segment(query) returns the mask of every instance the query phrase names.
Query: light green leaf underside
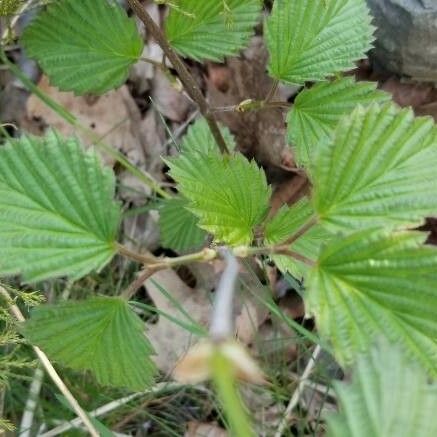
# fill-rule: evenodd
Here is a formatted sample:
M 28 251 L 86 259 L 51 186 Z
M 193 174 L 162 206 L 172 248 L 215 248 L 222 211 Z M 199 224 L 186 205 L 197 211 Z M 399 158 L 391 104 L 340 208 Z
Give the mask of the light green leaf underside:
M 376 91 L 376 82 L 355 82 L 354 77 L 345 77 L 329 82 L 323 82 L 301 92 L 297 97 L 292 108 L 287 116 L 288 130 L 288 141 L 294 145 L 294 156 L 297 163 L 302 166 L 309 166 L 314 149 L 320 141 L 326 139 L 331 136 L 341 116 L 350 114 L 357 105 L 367 106 L 372 103 L 390 101 L 390 95 L 381 91 Z
M 66 366 L 78 370 L 89 370 L 94 374 L 98 382 L 104 385 L 108 385 L 124 387 L 138 391 L 143 390 L 151 384 L 156 370 L 150 356 L 153 352 L 152 348 L 145 336 L 143 323 L 133 312 L 126 301 L 120 298 L 106 297 L 99 297 L 79 302 L 67 302 L 56 305 L 44 305 L 37 308 L 33 311 L 30 319 L 24 324 L 23 331 L 30 342 L 40 347 L 52 360 L 59 361 Z
M 284 205 L 266 226 L 265 233 L 266 244 L 272 245 L 282 243 L 295 234 L 314 217 L 315 212 L 308 198 L 304 198 L 290 207 Z M 290 245 L 290 249 L 311 260 L 316 261 L 321 245 L 326 242 L 331 238 L 331 234 L 320 225 L 315 225 Z M 302 262 L 285 255 L 273 255 L 272 259 L 280 271 L 291 273 L 295 277 L 300 279 L 306 277 L 309 266 Z
M 216 241 L 232 245 L 249 244 L 253 238 L 254 227 L 262 221 L 266 214 L 271 193 L 271 189 L 267 184 L 265 174 L 254 161 L 249 162 L 244 156 L 238 153 L 230 156 L 222 156 L 215 153 L 208 155 L 197 153 L 192 153 L 167 161 L 170 168 L 169 174 L 178 184 L 178 189 L 191 203 L 189 209 L 199 217 L 199 226 L 214 235 Z
M 398 232 L 394 233 L 366 230 L 345 237 L 333 239 L 321 252 L 318 263 L 308 276 L 309 280 L 307 299 L 308 308 L 315 316 L 319 331 L 332 343 L 335 354 L 340 363 L 347 365 L 352 363 L 357 353 L 366 351 L 375 338 L 383 335 L 391 341 L 400 345 L 407 355 L 419 362 L 432 374 L 437 375 L 437 261 L 437 250 L 433 247 L 423 245 L 427 235 L 419 232 Z
M 244 48 L 252 34 L 260 16 L 261 4 L 259 0 L 201 0 L 179 0 L 177 8 L 172 8 L 166 23 L 166 34 L 171 44 L 180 54 L 200 61 L 205 59 L 219 61 L 226 56 L 234 55 Z
M 44 138 L 23 136 L 20 140 L 13 140 L 0 149 L 0 275 L 22 274 L 28 282 L 66 275 L 76 279 L 107 264 L 116 252 L 115 241 L 120 219 L 120 206 L 113 201 L 115 181 L 112 170 L 103 167 L 95 152 L 84 152 L 77 139 L 63 139 L 54 132 L 49 132 Z
M 80 95 L 87 93 L 102 94 L 123 84 L 127 78 L 129 67 L 136 62 L 142 54 L 143 43 L 133 20 L 128 18 L 126 12 L 112 0 L 59 0 L 49 4 L 46 10 L 42 11 L 24 32 L 22 41 L 28 56 L 37 60 L 54 85 L 65 91 L 72 91 Z
M 354 67 L 354 62 L 365 57 L 366 52 L 371 48 L 374 30 L 365 0 L 275 0 L 271 14 L 266 23 L 266 40 L 270 55 L 269 72 L 271 76 L 286 83 L 297 84 L 303 84 L 308 81 L 319 81 L 340 71 L 344 71 Z
M 411 364 L 402 354 L 398 348 L 382 342 L 376 347 L 372 348 L 369 354 L 360 357 L 354 368 L 352 380 L 350 384 L 343 383 L 337 384 L 335 388 L 341 407 L 341 413 L 327 416 L 329 437 L 409 437 L 413 436 L 432 437 L 437 436 L 437 418 L 435 410 L 437 403 L 437 386 L 435 382 L 428 384 L 427 375 L 419 366 Z
M 183 153 L 200 152 L 206 154 L 214 152 L 220 152 L 218 147 L 209 127 L 207 121 L 203 118 L 199 118 L 194 124 L 190 126 L 181 144 L 181 152 Z M 221 132 L 229 150 L 233 151 L 236 147 L 235 139 L 227 127 L 220 126 Z
M 331 140 L 319 144 L 318 157 L 312 173 L 314 188 L 314 205 L 322 223 L 332 230 L 347 230 L 383 226 L 387 227 L 414 226 L 422 223 L 424 217 L 437 214 L 437 128 L 431 118 L 414 118 L 413 112 L 409 109 L 400 110 L 394 104 L 387 104 L 381 107 L 376 105 L 365 109 L 359 107 L 349 116 L 341 119 Z
M 161 242 L 163 247 L 172 249 L 179 252 L 198 249 L 205 242 L 206 234 L 198 225 L 198 218 L 192 212 L 187 209 L 189 201 L 181 197 L 174 197 L 163 201 L 160 210 L 160 218 L 159 222 L 161 235 Z

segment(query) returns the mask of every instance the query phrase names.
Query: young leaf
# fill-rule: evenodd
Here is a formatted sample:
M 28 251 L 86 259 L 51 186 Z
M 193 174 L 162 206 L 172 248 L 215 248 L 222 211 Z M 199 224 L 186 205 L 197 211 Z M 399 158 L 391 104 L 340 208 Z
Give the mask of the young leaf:
M 260 15 L 261 5 L 260 0 L 179 0 L 177 9 L 172 8 L 166 23 L 166 34 L 171 44 L 181 55 L 198 60 L 209 60 L 220 61 L 226 56 L 234 55 L 245 46 L 253 32 Z
M 351 384 L 344 383 L 336 384 L 335 390 L 338 396 L 341 407 L 341 413 L 327 416 L 329 437 L 385 437 L 389 436 L 408 437 L 412 436 L 433 437 L 437 435 L 437 418 L 435 412 L 435 406 L 437 402 L 437 386 L 435 382 L 429 384 L 426 373 L 419 366 L 411 364 L 402 354 L 398 348 L 381 341 L 377 347 L 373 347 L 369 354 L 360 357 L 355 365 Z
M 290 207 L 284 205 L 266 226 L 265 233 L 266 244 L 274 245 L 282 243 L 302 229 L 314 217 L 315 212 L 307 197 L 302 200 Z M 327 242 L 331 238 L 331 234 L 320 225 L 315 225 L 290 245 L 290 249 L 314 261 L 317 259 L 320 250 L 321 244 Z M 276 265 L 283 273 L 288 272 L 297 278 L 302 278 L 306 276 L 309 266 L 286 255 L 274 255 L 272 258 Z
M 378 102 L 385 102 L 390 100 L 390 94 L 376 90 L 376 82 L 357 82 L 351 77 L 344 77 L 333 81 L 320 83 L 299 93 L 292 108 L 287 116 L 288 130 L 288 138 L 294 147 L 294 154 L 296 161 L 299 165 L 308 165 L 311 161 L 312 151 L 319 141 L 330 136 L 342 116 L 349 114 L 359 104 L 363 106 Z
M 254 161 L 250 162 L 242 155 L 238 153 L 231 156 L 222 156 L 214 153 L 209 155 L 198 153 L 193 153 L 186 155 L 182 154 L 179 158 L 166 161 L 170 168 L 169 174 L 174 178 L 180 191 L 191 203 L 189 209 L 199 217 L 199 226 L 213 234 L 216 240 L 232 245 L 249 244 L 253 238 L 254 227 L 262 221 L 268 209 L 268 204 L 271 192 L 264 173 Z
M 219 153 L 218 147 L 209 127 L 207 121 L 203 118 L 199 118 L 194 124 L 190 126 L 186 134 L 183 139 L 181 146 L 181 152 L 183 153 L 200 152 L 206 154 L 215 152 Z M 219 126 L 229 150 L 233 151 L 236 146 L 235 139 L 227 127 Z
M 204 242 L 207 234 L 198 225 L 198 218 L 192 212 L 187 209 L 189 201 L 182 197 L 172 197 L 174 198 L 164 200 L 160 209 L 160 220 L 159 220 L 161 236 L 161 242 L 164 247 L 180 252 L 188 250 L 194 250 L 200 247 Z
M 290 245 L 290 250 L 294 251 L 308 259 L 316 262 L 316 260 L 323 244 L 328 242 L 334 236 L 321 225 L 316 225 L 310 229 L 303 235 L 297 239 L 294 243 Z M 284 273 L 289 273 L 297 279 L 301 280 L 306 278 L 310 269 L 308 264 L 285 255 L 274 255 L 272 258 L 279 270 Z
M 437 128 L 431 118 L 415 118 L 411 109 L 400 110 L 390 103 L 380 107 L 375 105 L 366 109 L 359 107 L 350 115 L 341 119 L 331 140 L 319 143 L 318 156 L 312 174 L 314 189 L 314 205 L 322 223 L 332 230 L 348 230 L 381 226 L 392 227 L 406 226 L 411 227 L 421 224 L 424 217 L 437 214 L 437 180 L 435 173 L 437 166 Z
M 120 207 L 113 199 L 115 182 L 113 172 L 108 168 L 104 168 L 94 152 L 84 152 L 77 139 L 61 139 L 56 132 L 50 132 L 44 138 L 23 136 L 20 140 L 13 140 L 0 149 L 0 275 L 23 274 L 27 282 L 65 275 L 76 279 L 107 264 L 116 252 L 115 241 L 120 219 Z
M 37 60 L 54 85 L 65 91 L 73 91 L 79 95 L 87 93 L 102 94 L 121 85 L 127 78 L 129 67 L 136 62 L 142 54 L 143 44 L 134 21 L 128 18 L 126 12 L 113 0 L 58 0 L 49 4 L 25 30 L 22 40 L 28 56 Z
M 98 297 L 78 302 L 71 301 L 53 305 L 42 305 L 33 310 L 30 318 L 23 326 L 23 333 L 30 342 L 40 347 L 50 358 L 76 370 L 89 370 L 94 374 L 98 382 L 104 385 L 127 387 L 133 390 L 144 390 L 152 381 L 155 371 L 154 365 L 150 358 L 154 351 L 145 336 L 143 324 L 130 308 L 128 302 L 120 298 L 114 297 Z
M 314 217 L 315 213 L 313 208 L 307 197 L 305 197 L 291 207 L 284 205 L 266 225 L 265 234 L 266 242 L 269 244 L 278 244 L 284 242 L 295 234 L 308 222 Z
M 266 37 L 268 49 L 270 54 L 269 71 L 271 76 L 286 83 L 297 84 L 303 84 L 308 81 L 319 81 L 340 71 L 344 71 L 353 67 L 355 61 L 365 57 L 365 53 L 371 48 L 374 30 L 365 0 L 275 0 L 271 14 L 266 24 Z
M 321 334 L 331 341 L 337 358 L 343 365 L 352 364 L 357 353 L 366 351 L 377 336 L 382 335 L 401 346 L 406 353 L 424 366 L 431 373 L 437 376 L 437 322 L 435 316 L 437 312 L 437 248 L 422 245 L 426 239 L 426 233 L 402 231 L 394 233 L 369 230 L 365 230 L 340 238 L 334 239 L 322 250 L 317 264 L 308 276 L 309 280 L 307 298 L 308 309 L 314 314 Z

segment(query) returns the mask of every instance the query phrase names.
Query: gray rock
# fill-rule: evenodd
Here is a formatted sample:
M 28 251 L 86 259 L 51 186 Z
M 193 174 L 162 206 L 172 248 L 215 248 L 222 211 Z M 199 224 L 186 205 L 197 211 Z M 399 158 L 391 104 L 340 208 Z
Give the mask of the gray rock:
M 375 49 L 372 53 L 377 62 L 390 71 L 411 77 L 417 80 L 428 81 L 437 83 L 437 0 L 367 0 L 370 8 L 375 19 L 374 23 L 377 27 Z

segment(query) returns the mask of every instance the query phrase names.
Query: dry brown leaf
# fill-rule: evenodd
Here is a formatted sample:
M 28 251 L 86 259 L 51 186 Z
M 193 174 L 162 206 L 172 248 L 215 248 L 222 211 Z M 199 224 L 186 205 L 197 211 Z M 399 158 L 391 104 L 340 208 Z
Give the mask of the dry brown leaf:
M 49 85 L 47 77 L 43 76 L 38 85 L 43 92 L 75 115 L 83 126 L 93 130 L 99 137 L 103 137 L 105 142 L 125 154 L 136 164 L 144 162 L 144 155 L 137 134 L 137 125 L 141 118 L 137 107 L 126 86 L 109 92 L 103 96 L 90 98 L 84 96 L 76 97 L 73 93 L 61 92 L 56 88 Z M 25 118 L 22 122 L 22 127 L 32 133 L 39 134 L 48 127 L 55 128 L 62 134 L 66 136 L 75 134 L 82 138 L 85 144 L 90 144 L 90 141 L 40 100 L 37 96 L 31 95 L 27 103 Z
M 144 119 L 142 120 L 138 130 L 145 155 L 147 171 L 158 179 L 162 179 L 162 171 L 163 165 L 162 156 L 166 155 L 165 138 L 166 140 L 165 128 L 159 116 L 154 109 L 150 109 L 147 113 Z
M 205 423 L 193 421 L 189 421 L 188 424 L 188 428 L 185 434 L 185 437 L 228 437 L 228 432 L 214 423 Z
M 434 87 L 430 84 L 415 82 L 405 82 L 395 77 L 392 77 L 384 82 L 380 88 L 385 91 L 391 94 L 394 101 L 399 105 L 403 107 L 410 106 L 414 108 L 419 107 L 430 102 L 432 100 Z
M 253 424 L 256 436 L 270 436 L 274 434 L 285 412 L 285 405 L 277 400 L 271 391 L 266 390 L 264 387 L 243 385 L 240 388 L 244 403 L 249 411 L 253 413 Z
M 175 122 L 181 123 L 186 119 L 190 111 L 194 109 L 194 105 L 185 94 L 176 88 L 162 71 L 155 69 L 155 74 L 152 83 L 152 98 L 159 112 L 165 117 Z
M 268 363 L 293 362 L 296 360 L 298 350 L 297 345 L 299 340 L 295 331 L 288 326 L 284 321 L 275 320 L 270 323 L 265 323 L 259 327 L 252 349 L 252 355 L 262 357 L 264 361 Z
M 157 284 L 171 294 L 174 300 L 180 303 L 188 314 L 197 322 L 207 328 L 211 309 L 211 305 L 209 297 L 209 293 L 198 288 L 194 290 L 186 285 L 173 270 L 163 270 L 156 273 L 147 280 L 145 284 L 148 294 L 158 309 L 172 316 L 187 322 L 177 309 L 162 293 L 156 284 Z M 153 358 L 161 371 L 168 373 L 172 371 L 176 363 L 198 339 L 189 332 L 166 318 L 161 316 L 156 324 L 150 325 L 147 329 L 147 335 L 157 353 Z
M 301 297 L 296 293 L 288 292 L 285 296 L 281 298 L 278 304 L 282 312 L 290 318 L 294 320 L 305 316 L 305 306 L 303 301 Z
M 237 335 L 240 341 L 246 344 L 250 344 L 255 336 L 257 331 L 263 320 L 258 320 L 260 319 L 259 314 L 260 316 L 259 305 L 255 302 L 249 302 L 244 302 L 241 312 L 236 319 L 236 323 Z M 264 321 L 268 314 L 262 314 Z
M 267 379 L 255 360 L 250 355 L 244 346 L 232 339 L 221 342 L 215 343 L 210 340 L 202 340 L 195 344 L 178 362 L 173 372 L 173 376 L 176 381 L 187 384 L 196 384 L 207 381 L 213 377 L 211 362 L 212 358 L 217 354 L 225 358 L 231 367 L 234 374 L 237 379 L 255 384 L 263 385 L 267 383 Z
M 300 199 L 306 195 L 307 195 L 310 189 L 310 185 L 309 181 L 305 176 L 299 175 L 294 175 L 293 177 L 283 182 L 276 187 L 273 193 L 272 197 L 270 201 L 271 209 L 269 213 L 272 217 L 279 209 L 279 208 L 285 204 L 291 205 L 295 203 Z
M 240 313 L 237 315 L 235 325 L 238 339 L 243 343 L 247 345 L 252 344 L 260 326 L 266 321 L 269 315 L 269 311 L 267 307 L 261 304 L 259 300 L 255 298 L 253 294 L 245 293 L 244 300 L 242 303 Z M 257 287 L 257 289 L 252 288 L 253 293 L 257 293 L 260 295 L 266 292 L 264 287 Z

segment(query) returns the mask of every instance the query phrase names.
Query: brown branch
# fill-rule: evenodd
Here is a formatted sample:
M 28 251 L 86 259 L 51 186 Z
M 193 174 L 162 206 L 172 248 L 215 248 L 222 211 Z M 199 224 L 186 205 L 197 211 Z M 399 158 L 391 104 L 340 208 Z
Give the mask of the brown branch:
M 278 246 L 289 246 L 292 244 L 303 235 L 316 224 L 317 224 L 317 218 L 318 217 L 314 216 L 306 223 L 294 234 L 289 238 L 283 242 L 279 243 Z
M 154 263 L 158 261 L 158 258 L 155 257 L 151 254 L 142 254 L 135 252 L 132 251 L 126 247 L 121 244 L 117 243 L 117 250 L 119 254 L 125 257 L 138 262 L 142 264 L 149 264 Z
M 145 265 L 145 269 L 140 274 L 121 294 L 122 297 L 128 300 L 133 296 L 148 278 L 158 271 L 186 264 L 198 262 L 205 262 L 213 260 L 218 256 L 218 252 L 215 250 L 206 248 L 201 251 L 173 258 L 155 258 L 150 262 L 143 262 Z M 142 256 L 131 252 L 139 258 Z M 129 257 L 135 259 L 131 256 Z
M 242 258 L 246 258 L 251 256 L 262 255 L 272 255 L 277 254 L 289 256 L 310 266 L 314 266 L 314 261 L 290 249 L 289 244 L 285 245 L 275 245 L 255 247 L 250 247 L 242 246 L 234 248 L 232 252 L 235 257 Z
M 145 281 L 157 271 L 156 269 L 146 268 L 146 269 L 142 271 L 134 281 L 122 292 L 120 296 L 126 300 L 130 300 L 143 285 Z
M 228 148 L 214 116 L 210 111 L 209 105 L 202 93 L 200 88 L 181 59 L 173 49 L 165 36 L 157 24 L 153 20 L 138 0 L 127 0 L 130 7 L 145 26 L 147 30 L 161 47 L 165 55 L 169 60 L 178 74 L 188 94 L 198 105 L 201 113 L 206 119 L 212 134 L 221 152 L 225 154 L 230 153 Z
M 314 261 L 304 256 L 299 253 L 289 249 L 288 245 L 286 246 L 279 246 L 275 247 L 272 249 L 272 253 L 285 255 L 295 259 L 311 267 L 315 265 Z
M 279 84 L 279 80 L 275 80 L 272 85 L 264 101 L 266 103 L 270 103 L 276 94 Z

